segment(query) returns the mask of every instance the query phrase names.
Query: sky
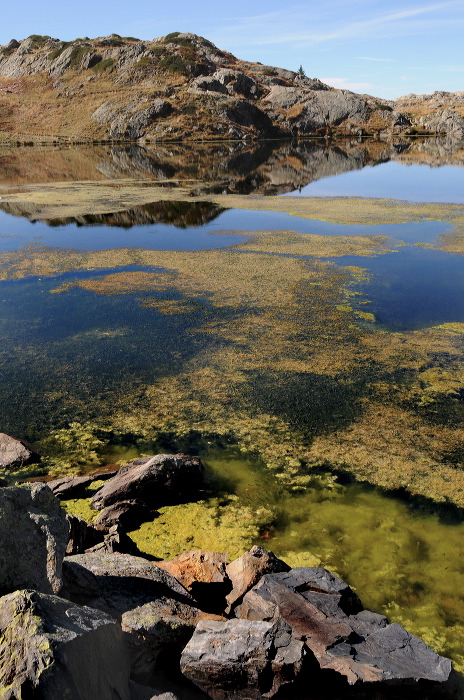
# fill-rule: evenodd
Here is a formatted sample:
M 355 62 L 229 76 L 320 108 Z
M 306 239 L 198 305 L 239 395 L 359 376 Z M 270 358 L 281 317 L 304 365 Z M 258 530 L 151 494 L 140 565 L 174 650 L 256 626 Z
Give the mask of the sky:
M 190 32 L 204 36 L 219 47 L 245 60 L 296 70 L 301 66 L 309 77 L 316 77 L 333 86 L 390 99 L 411 93 L 422 94 L 438 90 L 455 91 L 464 89 L 464 0 L 450 0 L 423 2 L 412 0 L 333 0 L 282 3 L 276 0 L 236 0 L 232 3 L 219 3 L 215 0 L 177 0 L 170 2 L 155 0 L 134 0 L 130 3 L 111 0 L 82 0 L 78 3 L 64 3 L 60 0 L 24 0 L 20 3 L 4 3 L 0 31 L 0 44 L 5 45 L 12 37 L 19 40 L 33 34 L 41 34 L 67 40 L 86 36 L 92 38 L 113 33 L 145 39 L 152 39 L 173 31 Z

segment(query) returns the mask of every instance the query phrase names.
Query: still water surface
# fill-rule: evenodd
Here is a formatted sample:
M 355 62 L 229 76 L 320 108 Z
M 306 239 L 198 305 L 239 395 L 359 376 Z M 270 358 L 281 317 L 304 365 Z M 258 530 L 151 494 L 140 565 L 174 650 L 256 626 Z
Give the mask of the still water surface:
M 187 364 L 213 347 L 207 324 L 232 321 L 246 313 L 247 308 L 214 308 L 204 291 L 195 296 L 195 314 L 165 314 L 151 301 L 185 302 L 184 293 L 174 289 L 155 292 L 142 289 L 129 293 L 98 293 L 77 284 L 91 275 L 93 281 L 117 273 L 159 273 L 165 268 L 138 264 L 59 270 L 41 276 L 27 273 L 28 250 L 112 251 L 123 248 L 164 251 L 225 250 L 245 240 L 251 231 L 281 230 L 332 237 L 343 235 L 385 235 L 391 237 L 393 252 L 375 256 L 341 256 L 327 259 L 337 267 L 355 266 L 365 270 L 355 286 L 357 304 L 373 315 L 381 328 L 410 331 L 444 323 L 464 323 L 464 256 L 427 248 L 450 228 L 445 220 L 369 226 L 335 224 L 265 211 L 222 210 L 206 203 L 197 220 L 185 223 L 186 209 L 177 223 L 149 207 L 139 209 L 121 223 L 113 215 L 36 223 L 5 212 L 0 212 L 0 269 L 6 269 L 15 254 L 24 255 L 23 272 L 0 282 L 1 382 L 2 431 L 38 438 L 53 427 L 62 427 L 77 419 L 97 420 L 137 386 L 143 395 L 144 386 L 161 377 L 175 377 Z M 291 495 L 274 484 L 258 465 L 235 456 L 213 453 L 204 457 L 213 473 L 228 482 L 228 488 L 244 505 L 272 507 L 277 516 L 261 542 L 293 564 L 320 561 L 354 585 L 367 606 L 387 613 L 464 666 L 464 618 L 463 523 L 460 511 L 423 505 L 421 509 L 363 484 L 328 485 L 316 479 L 304 493 Z M 219 180 L 218 191 L 275 193 L 312 196 L 371 196 L 425 201 L 464 202 L 464 168 L 442 162 L 439 168 L 388 160 L 373 167 L 376 156 L 361 144 L 347 150 L 295 144 L 290 152 L 267 146 L 250 153 L 226 151 L 194 161 L 204 180 Z M 176 146 L 171 154 L 118 149 L 95 154 L 95 161 L 73 152 L 66 177 L 80 179 L 85 162 L 85 177 L 92 177 L 92 168 L 103 177 L 187 178 L 191 157 Z M 12 169 L 4 184 L 27 181 L 20 153 L 3 160 Z M 40 183 L 40 166 L 37 162 L 33 178 Z

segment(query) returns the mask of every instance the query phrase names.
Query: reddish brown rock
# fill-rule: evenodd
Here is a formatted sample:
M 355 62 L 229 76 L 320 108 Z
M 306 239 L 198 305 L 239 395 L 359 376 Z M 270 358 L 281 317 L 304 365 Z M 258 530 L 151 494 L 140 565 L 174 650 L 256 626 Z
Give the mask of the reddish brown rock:
M 157 566 L 167 571 L 179 581 L 193 596 L 200 606 L 207 610 L 219 612 L 223 612 L 225 605 L 225 596 L 230 590 L 231 585 L 226 572 L 227 554 L 200 550 L 194 550 L 180 554 L 174 560 L 158 562 Z
M 270 573 L 288 572 L 290 568 L 285 562 L 279 559 L 272 553 L 259 546 L 253 546 L 250 551 L 245 553 L 239 558 L 227 565 L 226 570 L 232 585 L 232 589 L 226 598 L 228 608 L 228 612 L 236 605 L 240 603 L 245 593 L 249 590 L 260 580 L 263 575 Z

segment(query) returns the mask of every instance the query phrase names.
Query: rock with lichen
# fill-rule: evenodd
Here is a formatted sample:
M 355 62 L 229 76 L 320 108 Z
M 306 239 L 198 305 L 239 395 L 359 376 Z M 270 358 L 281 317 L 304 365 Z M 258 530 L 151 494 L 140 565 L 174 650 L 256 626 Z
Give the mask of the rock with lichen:
M 0 490 L 0 593 L 4 594 L 22 588 L 32 588 L 45 593 L 55 593 L 60 590 L 62 579 L 62 563 L 67 544 L 69 528 L 64 511 L 60 509 L 59 501 L 44 483 L 8 487 Z

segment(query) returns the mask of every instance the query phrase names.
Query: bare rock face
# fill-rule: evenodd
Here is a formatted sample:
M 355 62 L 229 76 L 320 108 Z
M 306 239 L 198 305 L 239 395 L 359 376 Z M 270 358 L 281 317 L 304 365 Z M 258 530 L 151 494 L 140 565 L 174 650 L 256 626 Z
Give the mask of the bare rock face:
M 138 459 L 126 465 L 98 491 L 92 500 L 92 507 L 99 510 L 119 501 L 135 500 L 152 507 L 177 502 L 197 489 L 202 479 L 203 467 L 198 457 L 191 457 L 184 455 L 158 455 L 153 457 Z
M 131 659 L 131 674 L 134 679 L 140 682 L 150 684 L 154 681 L 157 671 L 166 669 L 164 667 L 167 663 L 174 672 L 177 667 L 181 652 L 190 639 L 199 620 L 226 620 L 223 617 L 206 613 L 194 606 L 163 596 L 140 606 L 128 611 L 122 615 L 121 623 L 125 636 Z M 158 664 L 162 668 L 157 669 Z
M 150 101 L 144 96 L 139 99 L 135 98 L 131 102 L 124 106 L 115 106 L 105 101 L 92 115 L 92 118 L 100 124 L 104 124 L 108 125 L 109 131 L 109 136 L 114 139 L 137 139 L 142 137 L 145 133 L 149 125 L 156 119 L 167 116 L 172 112 L 172 106 L 168 101 L 160 98 L 156 98 Z
M 127 501 L 119 501 L 104 508 L 99 514 L 95 521 L 95 525 L 102 527 L 111 527 L 116 525 L 123 531 L 128 531 L 136 528 L 143 522 L 152 519 L 155 514 L 147 505 L 134 500 Z
M 425 130 L 436 133 L 443 133 L 452 134 L 461 137 L 464 135 L 464 120 L 458 113 L 451 109 L 447 109 L 434 112 L 425 116 L 420 117 L 417 124 Z
M 0 433 L 0 467 L 11 469 L 15 469 L 39 461 L 40 457 L 36 452 L 22 442 L 4 433 Z
M 68 700 L 89 700 L 93 698 L 100 700 L 129 700 L 129 662 L 123 639 L 122 631 L 116 621 L 99 611 L 75 605 L 55 596 L 47 595 L 30 590 L 20 590 L 0 598 L 0 686 L 3 698 L 19 699 L 27 697 L 54 700 L 61 698 Z
M 183 586 L 171 575 L 145 559 L 127 554 L 115 554 L 99 551 L 66 557 L 63 566 L 64 585 L 60 594 L 70 600 L 95 607 L 119 619 L 126 612 L 163 597 L 194 605 L 193 598 Z M 88 595 L 88 588 L 92 588 L 92 595 Z
M 422 641 L 407 632 L 399 624 L 388 624 L 386 618 L 364 610 L 358 598 L 345 583 L 325 569 L 311 568 L 296 568 L 287 573 L 266 574 L 257 585 L 245 595 L 242 605 L 236 611 L 237 616 L 250 620 L 264 620 L 273 622 L 282 618 L 292 627 L 294 639 L 304 640 L 307 649 L 316 660 L 321 670 L 331 670 L 345 678 L 349 685 L 368 683 L 390 682 L 390 684 L 421 680 L 444 683 L 451 673 L 451 664 L 449 660 L 439 656 Z
M 63 500 L 75 498 L 84 498 L 86 495 L 86 488 L 91 484 L 94 479 L 92 476 L 77 476 L 73 477 L 63 477 L 47 482 L 48 487 L 51 489 L 55 496 Z
M 291 683 L 297 678 L 302 668 L 305 655 L 304 643 L 292 637 L 291 627 L 281 619 L 275 623 L 263 621 L 251 621 L 234 619 L 223 622 L 202 621 L 197 626 L 194 634 L 182 653 L 181 660 L 181 669 L 184 675 L 215 700 L 225 700 L 229 698 L 243 698 L 248 700 L 274 696 L 282 687 Z
M 227 554 L 198 550 L 181 553 L 174 560 L 158 562 L 158 566 L 171 574 L 189 591 L 202 608 L 212 611 L 224 611 L 225 597 L 230 589 L 230 583 L 226 570 Z
M 4 594 L 20 588 L 32 588 L 45 593 L 55 593 L 59 591 L 61 584 L 62 563 L 67 544 L 69 527 L 64 511 L 60 509 L 59 502 L 46 485 L 38 483 L 0 489 L 0 593 Z
M 227 575 L 232 584 L 232 589 L 226 597 L 228 608 L 228 612 L 236 605 L 240 603 L 243 597 L 265 574 L 272 573 L 286 572 L 290 571 L 290 567 L 283 561 L 279 559 L 272 553 L 259 546 L 255 546 L 239 558 L 227 565 L 226 569 Z

